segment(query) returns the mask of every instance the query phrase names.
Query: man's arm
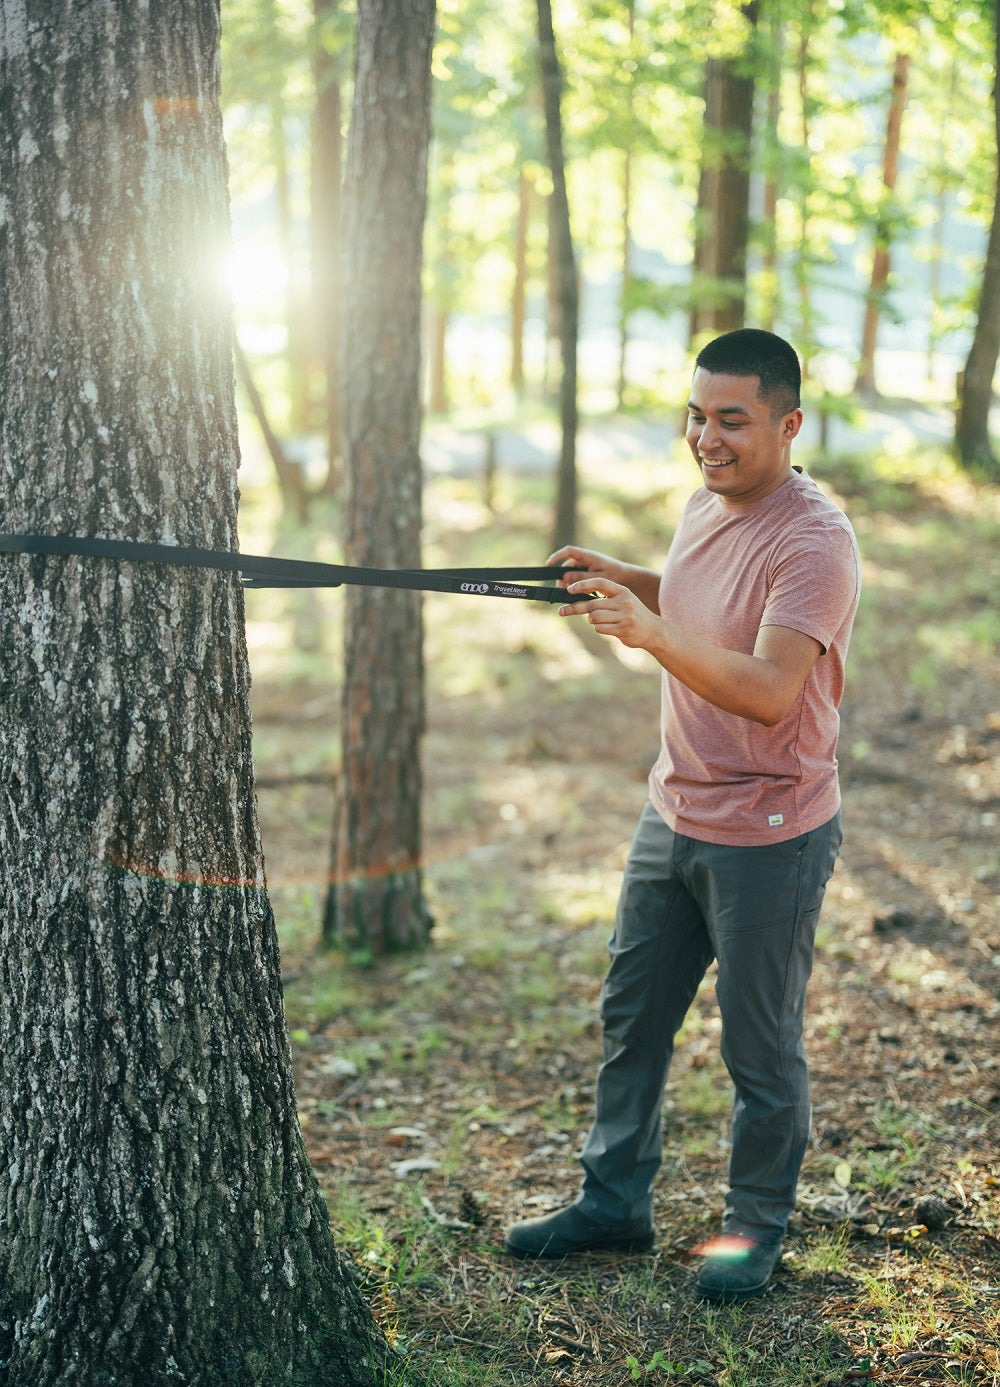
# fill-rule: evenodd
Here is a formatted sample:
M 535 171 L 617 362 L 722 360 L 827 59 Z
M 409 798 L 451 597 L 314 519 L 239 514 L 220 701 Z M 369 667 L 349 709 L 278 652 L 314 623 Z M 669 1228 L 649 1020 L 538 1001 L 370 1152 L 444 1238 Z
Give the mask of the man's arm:
M 723 710 L 770 727 L 776 724 L 789 712 L 822 649 L 820 641 L 785 626 L 761 626 L 752 655 L 729 650 L 655 613 L 628 587 L 597 576 L 566 585 L 569 592 L 599 591 L 603 597 L 559 609 L 562 616 L 586 615 L 599 634 L 613 636 L 629 647 L 646 649 L 665 669 L 703 699 Z

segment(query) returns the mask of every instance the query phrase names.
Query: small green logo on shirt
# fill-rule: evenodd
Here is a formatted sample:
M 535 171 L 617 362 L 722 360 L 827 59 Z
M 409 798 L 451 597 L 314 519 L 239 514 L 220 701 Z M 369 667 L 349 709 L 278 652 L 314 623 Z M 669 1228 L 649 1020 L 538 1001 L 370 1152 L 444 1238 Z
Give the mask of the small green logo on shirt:
M 768 816 L 768 825 L 771 827 L 777 827 L 783 824 L 783 814 L 773 814 Z

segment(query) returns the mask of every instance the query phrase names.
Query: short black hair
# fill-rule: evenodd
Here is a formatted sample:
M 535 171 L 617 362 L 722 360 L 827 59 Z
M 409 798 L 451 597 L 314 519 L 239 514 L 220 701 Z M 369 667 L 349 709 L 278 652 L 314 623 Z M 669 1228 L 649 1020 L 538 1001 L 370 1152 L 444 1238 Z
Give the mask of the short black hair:
M 743 328 L 725 333 L 708 343 L 697 355 L 695 365 L 709 372 L 744 377 L 759 377 L 758 397 L 770 405 L 772 417 L 779 418 L 800 406 L 801 368 L 796 352 L 788 342 L 771 332 L 753 328 Z

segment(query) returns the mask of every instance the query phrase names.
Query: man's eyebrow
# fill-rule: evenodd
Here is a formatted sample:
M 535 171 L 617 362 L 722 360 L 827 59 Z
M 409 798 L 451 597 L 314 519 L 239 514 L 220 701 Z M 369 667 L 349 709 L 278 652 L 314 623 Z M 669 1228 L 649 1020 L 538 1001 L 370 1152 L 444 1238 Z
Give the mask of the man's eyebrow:
M 741 415 L 748 418 L 751 417 L 749 411 L 741 405 L 734 405 L 720 407 L 715 413 L 722 415 Z M 696 404 L 693 400 L 689 400 L 687 407 L 690 410 L 697 413 L 704 413 L 700 406 Z

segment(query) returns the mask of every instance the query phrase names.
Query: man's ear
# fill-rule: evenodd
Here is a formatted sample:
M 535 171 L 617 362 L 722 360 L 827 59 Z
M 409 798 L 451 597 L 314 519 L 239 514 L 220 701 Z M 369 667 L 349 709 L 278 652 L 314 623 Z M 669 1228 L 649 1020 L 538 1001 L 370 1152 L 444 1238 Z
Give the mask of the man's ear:
M 799 434 L 803 421 L 803 414 L 801 408 L 797 408 L 785 415 L 782 425 L 782 436 L 785 441 L 790 442 Z

